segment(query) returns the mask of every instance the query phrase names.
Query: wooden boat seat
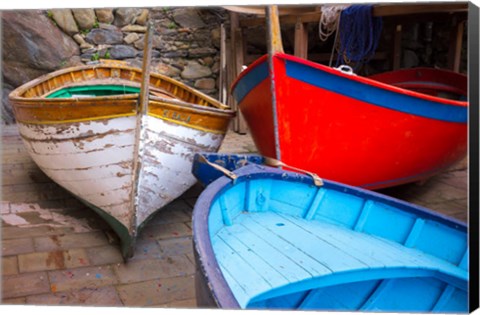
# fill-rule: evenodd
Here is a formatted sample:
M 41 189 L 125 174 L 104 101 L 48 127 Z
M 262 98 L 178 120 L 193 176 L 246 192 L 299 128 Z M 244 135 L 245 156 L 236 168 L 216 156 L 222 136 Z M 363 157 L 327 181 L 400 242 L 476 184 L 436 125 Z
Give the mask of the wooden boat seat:
M 389 293 L 390 287 L 388 282 L 407 277 L 414 277 L 427 282 L 430 278 L 445 280 L 449 283 L 438 303 L 449 299 L 451 294 L 458 288 L 467 291 L 468 281 L 467 261 L 468 251 L 458 266 L 413 248 L 407 248 L 401 244 L 372 235 L 358 232 L 337 224 L 318 220 L 311 220 L 268 211 L 266 212 L 242 212 L 232 220 L 233 224 L 223 227 L 211 240 L 225 278 L 236 293 L 236 297 L 241 306 L 254 305 L 256 301 L 283 296 L 289 294 L 310 290 L 315 294 L 319 289 L 340 284 L 372 280 L 384 280 L 381 288 L 377 288 L 376 295 Z M 369 309 L 367 303 L 361 309 Z

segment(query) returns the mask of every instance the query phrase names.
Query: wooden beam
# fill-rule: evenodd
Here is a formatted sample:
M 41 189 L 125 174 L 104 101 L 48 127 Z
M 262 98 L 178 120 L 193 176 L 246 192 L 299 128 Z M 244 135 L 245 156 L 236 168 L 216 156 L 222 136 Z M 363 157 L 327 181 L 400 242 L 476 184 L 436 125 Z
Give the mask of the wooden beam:
M 308 55 L 308 30 L 305 23 L 298 21 L 295 26 L 294 52 L 294 55 L 301 58 L 307 59 Z
M 279 15 L 294 15 L 308 13 L 319 10 L 319 5 L 289 5 L 283 6 L 278 6 Z M 241 6 L 223 6 L 223 8 L 229 11 L 234 12 L 246 14 L 251 14 L 259 16 L 265 16 L 265 6 L 259 5 L 253 6 L 255 5 L 243 5 Z
M 450 3 L 446 3 L 436 2 L 438 3 L 422 4 L 380 4 L 373 6 L 373 16 L 383 17 L 404 15 L 419 14 L 444 13 L 448 13 L 463 12 L 468 10 L 468 2 Z
M 382 4 L 374 5 L 372 15 L 378 17 L 390 17 L 414 15 L 424 16 L 439 14 L 468 13 L 468 2 L 461 2 L 459 3 L 443 3 L 421 4 Z M 307 23 L 318 22 L 321 16 L 321 12 L 315 11 L 314 12 L 291 15 L 280 16 L 280 22 L 282 25 L 295 24 L 299 21 L 303 23 Z M 265 24 L 265 17 L 256 17 L 254 18 L 242 19 L 240 22 L 240 27 L 251 27 Z

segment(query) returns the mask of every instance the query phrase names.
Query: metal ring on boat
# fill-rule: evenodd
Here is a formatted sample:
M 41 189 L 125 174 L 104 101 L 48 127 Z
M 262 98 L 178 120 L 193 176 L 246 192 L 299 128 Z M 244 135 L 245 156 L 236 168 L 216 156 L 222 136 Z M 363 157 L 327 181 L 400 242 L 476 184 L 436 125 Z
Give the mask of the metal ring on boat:
M 351 67 L 347 65 L 340 65 L 339 67 L 335 68 L 333 68 L 345 74 L 352 75 L 356 75 Z

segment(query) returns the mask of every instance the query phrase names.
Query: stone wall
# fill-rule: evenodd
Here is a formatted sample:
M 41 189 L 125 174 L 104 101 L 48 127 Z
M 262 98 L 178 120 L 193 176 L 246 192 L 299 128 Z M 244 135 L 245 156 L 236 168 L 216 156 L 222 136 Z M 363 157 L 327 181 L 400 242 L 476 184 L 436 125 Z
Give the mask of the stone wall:
M 155 29 L 153 40 L 152 63 L 153 71 L 161 73 L 190 85 L 216 98 L 218 93 L 216 80 L 219 69 L 219 26 L 226 18 L 226 13 L 219 9 L 204 9 L 192 7 L 184 8 L 166 8 L 75 9 L 49 10 L 48 13 L 60 28 L 77 42 L 81 50 L 80 58 L 83 63 L 88 63 L 102 58 L 107 59 L 124 60 L 134 66 L 141 67 L 144 47 L 144 39 L 147 21 L 152 20 Z
M 213 97 L 218 99 L 218 83 L 220 52 L 220 25 L 227 20 L 228 15 L 222 8 L 180 7 L 159 7 L 157 8 L 110 8 L 88 9 L 64 9 L 17 11 L 11 11 L 2 15 L 4 34 L 2 38 L 2 75 L 3 79 L 2 122 L 11 124 L 14 120 L 8 100 L 8 93 L 15 88 L 43 74 L 70 66 L 94 63 L 101 59 L 125 60 L 129 65 L 141 68 L 147 20 L 153 21 L 154 29 L 152 59 L 152 71 L 166 75 L 193 87 Z

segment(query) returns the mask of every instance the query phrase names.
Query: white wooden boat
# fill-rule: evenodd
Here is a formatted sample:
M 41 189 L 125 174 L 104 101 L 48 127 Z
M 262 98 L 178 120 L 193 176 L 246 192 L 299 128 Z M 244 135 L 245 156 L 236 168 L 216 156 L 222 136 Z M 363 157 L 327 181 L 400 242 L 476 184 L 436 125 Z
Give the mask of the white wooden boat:
M 197 181 L 190 172 L 194 152 L 202 151 L 215 152 L 220 146 L 233 113 L 228 107 L 205 95 L 173 79 L 157 74 L 149 75 L 147 102 L 142 103 L 143 83 L 142 70 L 113 63 L 102 63 L 97 65 L 76 67 L 60 70 L 40 77 L 16 89 L 10 94 L 20 134 L 31 157 L 50 178 L 94 209 L 109 223 L 121 239 L 123 256 L 128 257 L 132 255 L 136 236 L 141 228 L 154 213 L 178 197 Z

